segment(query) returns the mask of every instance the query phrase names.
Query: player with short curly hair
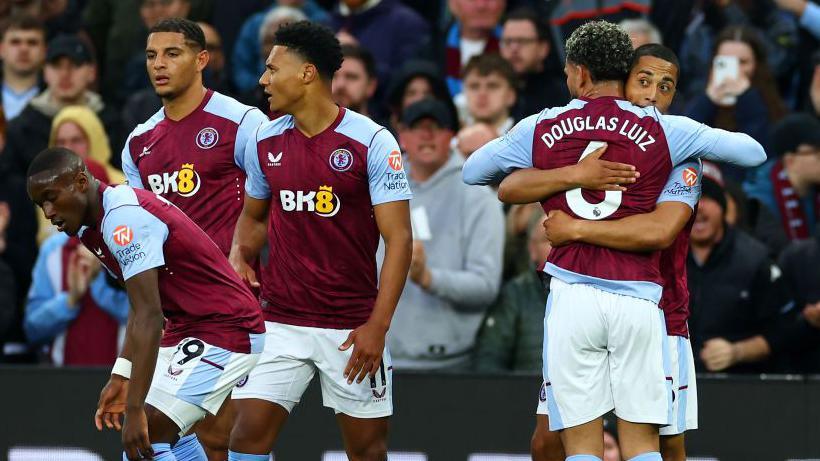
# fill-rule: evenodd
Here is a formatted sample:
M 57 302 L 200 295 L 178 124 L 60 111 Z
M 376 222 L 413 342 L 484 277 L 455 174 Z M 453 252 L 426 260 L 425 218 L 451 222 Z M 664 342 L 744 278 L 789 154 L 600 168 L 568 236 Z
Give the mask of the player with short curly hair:
M 585 239 L 556 235 L 556 224 L 574 217 L 582 222 L 611 221 L 651 212 L 662 195 L 677 195 L 694 185 L 698 173 L 695 168 L 678 171 L 679 185 L 666 186 L 668 179 L 691 159 L 706 158 L 749 166 L 760 165 L 766 157 L 762 146 L 747 135 L 713 129 L 683 117 L 661 115 L 655 107 L 639 107 L 625 100 L 624 87 L 634 56 L 627 33 L 612 24 L 596 20 L 579 27 L 568 40 L 565 70 L 569 92 L 576 98 L 563 107 L 548 108 L 521 121 L 508 134 L 483 146 L 466 161 L 462 172 L 466 183 L 482 185 L 498 183 L 516 169 L 536 168 L 543 181 L 539 200 L 548 217 L 544 225 L 553 247 L 543 270 L 552 276 L 545 316 L 543 400 L 546 404 L 550 430 L 559 432 L 569 461 L 599 461 L 603 455 L 602 415 L 615 409 L 624 458 L 630 461 L 660 461 L 658 428 L 672 423 L 672 373 L 664 317 L 658 306 L 664 282 L 659 266 L 660 252 L 607 246 Z M 583 179 L 579 173 L 602 155 L 612 173 L 600 181 Z M 498 198 L 509 202 L 510 194 L 501 184 Z

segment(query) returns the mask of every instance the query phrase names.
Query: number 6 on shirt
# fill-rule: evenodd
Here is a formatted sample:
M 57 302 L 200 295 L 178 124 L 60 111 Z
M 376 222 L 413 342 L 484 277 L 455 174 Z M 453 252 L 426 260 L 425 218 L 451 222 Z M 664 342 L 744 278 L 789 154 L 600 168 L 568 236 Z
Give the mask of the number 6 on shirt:
M 568 205 L 573 212 L 581 218 L 589 220 L 601 220 L 613 214 L 619 207 L 622 201 L 622 191 L 606 191 L 604 199 L 602 202 L 595 204 L 590 203 L 583 197 L 581 188 L 576 188 L 565 192 Z M 585 157 L 600 148 L 607 144 L 599 141 L 591 141 L 587 146 L 579 158 L 578 162 L 582 161 Z

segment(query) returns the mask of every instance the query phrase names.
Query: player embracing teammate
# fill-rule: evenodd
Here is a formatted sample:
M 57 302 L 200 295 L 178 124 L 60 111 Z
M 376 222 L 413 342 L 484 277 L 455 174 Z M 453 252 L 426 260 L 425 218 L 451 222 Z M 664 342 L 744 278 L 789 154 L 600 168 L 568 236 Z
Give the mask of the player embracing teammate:
M 544 363 L 544 391 L 550 430 L 559 432 L 568 461 L 598 461 L 603 457 L 602 415 L 615 409 L 625 459 L 637 461 L 660 461 L 658 428 L 672 423 L 672 374 L 664 315 L 658 307 L 665 281 L 659 267 L 660 253 L 606 247 L 591 240 L 567 239 L 567 244 L 553 248 L 544 270 L 553 276 L 545 314 Z M 548 178 L 563 168 L 605 155 L 608 167 L 618 162 L 616 179 L 598 191 L 582 190 L 584 183 L 568 184 L 566 175 L 538 198 L 549 217 L 545 223 L 567 216 L 588 221 L 615 220 L 652 212 L 679 164 L 702 157 L 754 167 L 766 160 L 762 147 L 748 136 L 710 128 L 683 117 L 662 115 L 653 107 L 641 108 L 624 100 L 624 87 L 634 56 L 628 36 L 617 26 L 604 22 L 590 22 L 577 29 L 567 41 L 565 71 L 570 92 L 575 98 L 565 107 L 549 108 L 523 120 L 506 135 L 482 147 L 469 158 L 462 171 L 468 184 L 497 184 L 516 169 L 537 168 Z M 698 172 L 685 169 L 680 172 L 682 184 L 693 184 Z M 632 165 L 641 176 L 636 180 L 622 165 Z

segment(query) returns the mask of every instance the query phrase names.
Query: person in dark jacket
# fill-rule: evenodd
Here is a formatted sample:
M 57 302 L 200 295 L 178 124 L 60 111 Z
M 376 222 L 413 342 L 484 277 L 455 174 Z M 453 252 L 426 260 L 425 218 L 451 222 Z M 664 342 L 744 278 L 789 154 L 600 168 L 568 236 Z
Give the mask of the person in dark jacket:
M 772 365 L 768 358 L 784 343 L 781 327 L 783 317 L 782 312 L 791 307 L 779 267 L 769 259 L 767 248 L 748 234 L 725 223 L 726 197 L 722 185 L 705 174 L 702 181 L 702 195 L 691 234 L 690 251 L 687 266 L 691 314 L 689 326 L 696 367 L 700 371 L 748 373 L 772 371 Z
M 500 55 L 511 64 L 519 78 L 518 100 L 512 114 L 516 122 L 545 108 L 561 106 L 567 103 L 570 98 L 562 73 L 559 69 L 546 68 L 547 60 L 551 50 L 548 28 L 536 13 L 529 9 L 518 9 L 508 15 L 503 24 L 500 45 Z
M 420 45 L 427 41 L 430 34 L 430 27 L 425 20 L 414 11 L 397 0 L 340 0 L 336 9 L 331 16 L 331 26 L 343 44 L 357 44 L 367 49 L 375 58 L 378 81 L 386 82 L 390 80 L 391 72 L 416 54 Z
M 528 231 L 528 249 L 531 268 L 505 283 L 502 287 L 499 298 L 489 309 L 479 331 L 474 352 L 474 369 L 478 371 L 493 372 L 520 371 L 537 372 L 542 369 L 543 320 L 549 287 L 548 275 L 538 269 L 545 262 L 551 248 L 542 227 L 545 216 L 541 213 L 530 220 Z

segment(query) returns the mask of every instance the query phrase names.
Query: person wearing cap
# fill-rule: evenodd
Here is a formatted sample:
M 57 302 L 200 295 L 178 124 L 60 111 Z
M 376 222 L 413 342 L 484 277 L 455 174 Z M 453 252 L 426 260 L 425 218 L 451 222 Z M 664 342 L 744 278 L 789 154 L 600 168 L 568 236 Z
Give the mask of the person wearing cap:
M 806 239 L 813 235 L 820 220 L 820 134 L 820 120 L 808 114 L 791 114 L 772 127 L 769 144 L 771 159 L 754 171 L 744 188 L 748 195 L 762 201 L 777 217 L 790 240 Z
M 89 46 L 76 35 L 59 35 L 48 44 L 44 70 L 45 90 L 33 98 L 17 118 L 9 122 L 7 129 L 7 142 L 0 161 L 6 163 L 9 174 L 23 176 L 35 155 L 47 147 L 53 119 L 61 109 L 70 105 L 82 105 L 91 109 L 100 117 L 109 139 L 112 151 L 119 151 L 122 145 L 121 124 L 117 111 L 104 103 L 100 95 L 89 90 L 96 77 L 96 69 Z M 118 162 L 113 166 L 119 166 Z
M 410 203 L 414 231 L 413 254 L 408 280 L 397 307 L 389 338 L 389 346 L 396 367 L 422 369 L 447 368 L 467 368 L 484 312 L 495 299 L 500 287 L 502 254 L 504 234 L 502 208 L 488 187 L 469 187 L 461 181 L 462 157 L 450 150 L 456 124 L 446 105 L 440 101 L 428 98 L 410 105 L 404 112 L 399 131 L 399 142 L 406 153 L 409 181 L 415 194 Z
M 393 75 L 386 93 L 387 97 L 387 104 L 390 114 L 390 124 L 393 130 L 397 131 L 401 120 L 402 112 L 410 105 L 428 97 L 434 98 L 444 103 L 447 107 L 454 121 L 456 117 L 456 110 L 443 77 L 435 64 L 429 61 L 418 59 L 406 61 Z
M 691 315 L 689 319 L 689 329 L 696 369 L 700 371 L 744 373 L 774 372 L 774 364 L 770 359 L 781 347 L 785 340 L 782 327 L 784 315 L 791 303 L 785 288 L 779 267 L 768 258 L 767 247 L 744 232 L 726 224 L 725 219 L 727 204 L 725 189 L 718 174 L 704 166 L 700 199 L 690 238 L 690 252 L 687 263 Z

